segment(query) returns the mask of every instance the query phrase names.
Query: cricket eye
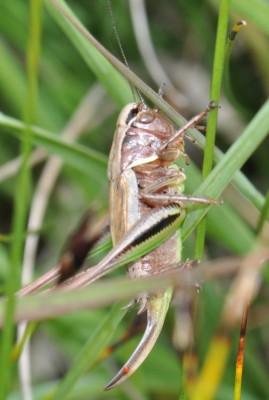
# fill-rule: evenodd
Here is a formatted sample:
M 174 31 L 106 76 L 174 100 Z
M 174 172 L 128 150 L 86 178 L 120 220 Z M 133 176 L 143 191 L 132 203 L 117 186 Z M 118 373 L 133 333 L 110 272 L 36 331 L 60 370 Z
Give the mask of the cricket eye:
M 149 124 L 154 120 L 155 116 L 151 113 L 142 112 L 142 113 L 139 114 L 141 115 L 138 115 L 134 122 L 134 124 L 139 123 L 145 124 Z

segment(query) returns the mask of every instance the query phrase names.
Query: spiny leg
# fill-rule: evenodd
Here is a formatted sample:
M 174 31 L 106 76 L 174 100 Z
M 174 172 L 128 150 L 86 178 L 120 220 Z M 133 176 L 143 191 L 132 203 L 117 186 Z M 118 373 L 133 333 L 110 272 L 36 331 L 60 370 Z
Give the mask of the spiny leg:
M 203 197 L 181 194 L 183 195 L 157 194 L 153 194 L 147 193 L 141 195 L 141 199 L 148 204 L 154 206 L 166 206 L 170 204 L 174 204 L 175 203 L 181 205 L 179 206 L 183 206 L 183 203 L 189 202 L 194 203 L 206 205 L 218 205 L 223 204 L 223 200 L 217 200 Z
M 160 147 L 159 152 L 160 153 L 162 153 L 171 144 L 177 143 L 179 141 L 183 138 L 188 130 L 197 126 L 207 115 L 210 111 L 218 107 L 218 105 L 214 102 L 216 101 L 211 101 L 208 105 L 205 110 L 188 121 L 186 123 L 181 129 L 177 131 L 173 137 L 172 137 Z

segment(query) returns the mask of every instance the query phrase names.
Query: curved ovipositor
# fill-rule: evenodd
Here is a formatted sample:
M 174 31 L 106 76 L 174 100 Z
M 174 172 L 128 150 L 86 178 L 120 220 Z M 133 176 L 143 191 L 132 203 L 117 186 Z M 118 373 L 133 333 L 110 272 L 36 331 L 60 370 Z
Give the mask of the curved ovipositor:
M 168 289 L 158 294 L 152 294 L 147 301 L 146 307 L 147 311 L 147 325 L 143 336 L 140 342 L 131 356 L 120 370 L 106 386 L 103 390 L 109 390 L 128 379 L 138 368 L 140 366 L 151 351 L 157 340 L 162 329 L 172 295 L 172 289 Z

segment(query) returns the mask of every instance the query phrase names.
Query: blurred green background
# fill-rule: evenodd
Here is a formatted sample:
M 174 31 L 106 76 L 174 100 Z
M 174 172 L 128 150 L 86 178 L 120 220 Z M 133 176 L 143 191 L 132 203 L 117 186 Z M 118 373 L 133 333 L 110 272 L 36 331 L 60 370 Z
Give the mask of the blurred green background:
M 63 164 L 52 186 L 40 232 L 40 238 L 36 255 L 34 276 L 38 276 L 56 263 L 68 233 L 72 231 L 89 206 L 101 213 L 107 209 L 106 157 L 109 151 L 120 105 L 107 94 L 70 40 L 44 6 L 42 12 L 42 34 L 37 103 L 34 124 L 56 135 L 60 144 L 40 142 L 42 148 L 49 151 L 49 155 L 59 154 Z M 203 109 L 210 99 L 210 84 L 216 35 L 219 1 L 212 0 L 168 1 L 146 1 L 146 9 L 152 44 L 158 58 L 148 70 L 135 38 L 128 0 L 112 0 L 114 15 L 120 38 L 131 69 L 156 91 L 162 83 L 167 83 L 165 94 L 168 101 L 187 119 Z M 217 134 L 217 145 L 225 152 L 237 139 L 268 97 L 269 87 L 269 0 L 233 0 L 230 11 L 230 25 L 244 18 L 248 24 L 238 35 L 229 63 L 229 72 L 225 74 Z M 102 389 L 117 368 L 113 359 L 97 365 L 84 375 L 66 398 L 71 399 L 180 399 L 181 362 L 171 340 L 173 334 L 174 318 L 173 308 L 169 313 L 161 338 L 150 356 L 124 389 L 103 393 Z M 34 335 L 32 347 L 33 392 L 36 399 L 44 398 L 58 383 L 72 364 L 73 360 L 97 325 L 106 316 L 107 308 L 94 311 L 79 313 L 43 323 Z M 26 52 L 29 35 L 29 3 L 24 0 L 2 1 L 0 17 L 0 112 L 9 117 L 23 120 L 26 101 Z M 230 216 L 240 227 L 241 237 L 230 230 L 230 221 L 213 216 L 209 222 L 205 258 L 216 259 L 227 256 L 243 254 L 248 251 L 255 238 L 259 214 L 254 204 L 243 199 L 230 189 L 224 197 Z M 247 350 L 243 386 L 243 399 L 266 399 L 269 395 L 267 380 L 268 374 L 268 279 L 266 275 L 251 313 L 247 339 Z M 20 154 L 20 140 L 4 118 L 0 126 L 0 257 L 0 280 L 3 287 L 9 269 L 10 259 L 9 239 L 12 232 L 12 219 L 14 207 L 14 190 L 17 180 L 17 169 L 14 162 Z M 225 277 L 215 282 L 204 283 L 202 291 L 195 297 L 195 344 L 201 361 L 220 318 L 220 309 L 232 280 Z M 121 58 L 105 0 L 87 1 L 67 1 L 70 7 L 91 33 L 116 57 Z M 243 167 L 244 174 L 264 196 L 268 188 L 268 137 Z M 77 155 L 63 148 L 61 136 L 79 108 L 80 113 L 68 128 L 69 132 L 77 131 L 82 149 L 94 149 L 104 155 L 87 171 L 87 162 L 79 161 Z M 232 338 L 233 345 L 228 365 L 216 399 L 233 398 L 235 360 L 239 327 Z M 44 172 L 46 154 L 37 153 L 32 172 L 31 199 L 35 194 Z M 138 339 L 136 338 L 119 350 L 115 356 L 121 362 L 127 359 Z M 7 399 L 22 399 L 17 374 L 13 373 L 12 392 Z M 194 236 L 189 238 L 184 247 L 184 258 L 194 258 Z M 201 167 L 201 154 L 193 145 L 187 145 L 188 152 L 196 164 Z M 132 321 L 133 310 L 118 327 L 117 338 Z M 160 63 L 167 77 L 159 76 L 156 62 Z M 46 176 L 47 185 L 54 173 L 52 169 Z M 134 15 L 139 26 L 142 22 L 140 15 Z M 85 108 L 80 104 L 87 101 Z

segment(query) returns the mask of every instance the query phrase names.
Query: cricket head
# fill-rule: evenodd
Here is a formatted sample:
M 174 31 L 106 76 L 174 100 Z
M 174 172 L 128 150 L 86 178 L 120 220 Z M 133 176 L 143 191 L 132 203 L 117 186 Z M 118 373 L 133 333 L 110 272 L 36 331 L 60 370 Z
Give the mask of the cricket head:
M 125 124 L 131 128 L 143 130 L 146 134 L 147 133 L 154 135 L 162 140 L 167 140 L 171 138 L 175 133 L 175 129 L 172 123 L 156 109 L 152 109 L 143 103 L 132 103 L 126 106 L 122 111 L 119 118 L 120 120 L 121 114 L 125 119 Z
M 175 136 L 176 132 L 174 125 L 157 110 L 151 108 L 140 102 L 141 103 L 131 103 L 125 106 L 118 117 L 117 125 L 110 154 L 109 167 L 108 175 L 110 179 L 115 180 L 124 170 L 150 163 L 155 163 L 161 166 L 167 165 L 176 160 L 180 155 L 184 154 L 184 141 L 181 137 L 175 145 L 169 141 Z M 169 142 L 169 147 L 164 145 Z M 114 167 L 112 171 L 112 164 Z

